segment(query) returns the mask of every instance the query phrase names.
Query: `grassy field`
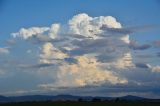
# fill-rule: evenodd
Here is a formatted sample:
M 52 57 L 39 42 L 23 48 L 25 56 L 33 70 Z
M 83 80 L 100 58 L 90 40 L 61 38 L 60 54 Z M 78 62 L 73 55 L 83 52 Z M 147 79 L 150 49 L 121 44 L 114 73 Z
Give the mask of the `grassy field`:
M 160 106 L 160 103 L 148 103 L 144 102 L 146 103 L 142 102 L 71 102 L 67 101 L 69 102 L 26 102 L 18 103 L 14 103 L 0 104 L 0 106 Z

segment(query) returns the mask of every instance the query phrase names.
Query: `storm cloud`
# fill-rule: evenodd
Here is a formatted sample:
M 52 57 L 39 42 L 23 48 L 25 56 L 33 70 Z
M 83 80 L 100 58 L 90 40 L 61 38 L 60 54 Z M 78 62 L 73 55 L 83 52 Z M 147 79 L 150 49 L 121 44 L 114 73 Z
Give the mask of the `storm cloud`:
M 66 92 L 75 88 L 79 89 L 82 88 L 86 88 L 90 86 L 92 88 L 99 86 L 103 91 L 103 87 L 115 87 L 119 86 L 122 87 L 126 87 L 135 86 L 141 86 L 139 87 L 148 86 L 147 80 L 153 78 L 154 74 L 159 72 L 159 66 L 149 64 L 149 63 L 141 61 L 135 61 L 133 54 L 133 51 L 143 52 L 143 51 L 152 47 L 152 44 L 139 44 L 136 42 L 130 41 L 129 34 L 141 31 L 148 30 L 153 28 L 153 26 L 145 26 L 125 28 L 114 17 L 110 16 L 104 16 L 92 17 L 85 13 L 81 13 L 74 16 L 65 24 L 58 23 L 54 23 L 48 27 L 38 27 L 22 28 L 17 32 L 11 34 L 14 39 L 21 38 L 22 41 L 29 42 L 35 46 L 39 47 L 37 55 L 37 63 L 30 65 L 23 65 L 20 67 L 24 68 L 35 69 L 39 70 L 40 69 L 44 71 L 41 73 L 47 72 L 52 77 L 53 81 L 48 82 L 44 82 L 36 86 L 40 89 L 43 90 L 55 91 L 61 89 L 66 90 Z M 143 74 L 147 76 L 151 75 L 151 78 L 146 79 L 141 77 Z M 137 77 L 135 73 L 140 73 Z

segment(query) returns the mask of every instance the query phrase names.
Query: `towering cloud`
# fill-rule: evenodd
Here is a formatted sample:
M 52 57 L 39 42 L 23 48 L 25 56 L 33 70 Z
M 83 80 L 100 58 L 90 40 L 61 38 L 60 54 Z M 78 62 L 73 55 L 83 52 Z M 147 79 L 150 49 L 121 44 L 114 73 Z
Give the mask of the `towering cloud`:
M 69 20 L 67 24 L 63 25 L 64 24 L 52 24 L 51 27 L 32 27 L 27 29 L 23 28 L 17 33 L 12 33 L 12 36 L 17 37 L 21 37 L 24 39 L 29 39 L 43 41 L 43 46 L 42 44 L 39 62 L 43 66 L 42 64 L 53 64 L 57 66 L 57 71 L 54 70 L 56 76 L 55 81 L 51 84 L 42 84 L 39 86 L 44 88 L 69 87 L 75 87 L 91 85 L 98 85 L 106 83 L 115 85 L 116 84 L 125 84 L 128 82 L 126 78 L 124 78 L 117 73 L 117 70 L 123 70 L 129 67 L 133 66 L 132 61 L 132 57 L 130 52 L 130 48 L 128 46 L 130 42 L 128 35 L 111 33 L 111 32 L 101 27 L 105 26 L 108 28 L 113 28 L 120 29 L 122 28 L 121 23 L 117 22 L 115 18 L 111 16 L 107 16 L 91 17 L 84 13 L 73 16 L 73 18 Z

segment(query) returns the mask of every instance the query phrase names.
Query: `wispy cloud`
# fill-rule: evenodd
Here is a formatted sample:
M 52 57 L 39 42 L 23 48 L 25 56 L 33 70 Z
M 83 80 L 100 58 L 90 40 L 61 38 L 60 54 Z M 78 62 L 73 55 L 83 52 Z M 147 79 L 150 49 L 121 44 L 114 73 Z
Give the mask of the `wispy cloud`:
M 19 64 L 18 67 L 24 69 L 36 69 L 43 68 L 47 67 L 54 66 L 54 64 L 44 63 L 38 63 L 40 64 L 29 65 L 23 64 Z
M 140 32 L 153 29 L 158 28 L 160 28 L 160 25 L 151 25 L 137 26 L 125 28 L 111 28 L 105 25 L 104 25 L 99 29 L 106 31 L 111 34 L 115 34 L 119 35 L 123 34 L 121 35 L 126 34 L 130 34 L 138 32 Z
M 148 44 L 139 45 L 137 42 L 131 41 L 129 45 L 130 48 L 134 50 L 145 50 L 151 48 L 151 46 L 152 45 Z
M 8 54 L 9 52 L 9 48 L 7 47 L 3 47 L 5 48 L 0 48 L 0 54 Z
M 135 66 L 139 68 L 145 68 L 146 69 L 151 68 L 151 65 L 143 63 L 136 63 Z

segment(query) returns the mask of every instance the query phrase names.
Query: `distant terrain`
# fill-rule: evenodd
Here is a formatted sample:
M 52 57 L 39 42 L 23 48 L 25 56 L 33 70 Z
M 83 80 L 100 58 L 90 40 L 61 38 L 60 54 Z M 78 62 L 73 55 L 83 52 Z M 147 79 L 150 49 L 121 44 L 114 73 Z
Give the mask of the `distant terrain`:
M 57 106 L 83 106 L 107 106 L 105 105 L 112 106 L 152 106 L 150 105 L 159 106 L 160 104 L 160 99 L 149 99 L 135 96 L 127 95 L 129 96 L 117 97 L 98 97 L 86 96 L 82 96 L 64 95 L 59 95 L 55 96 L 47 95 L 29 95 L 27 96 L 10 96 L 8 97 L 4 96 L 0 96 L 0 106 L 33 106 L 41 106 L 43 105 L 48 106 L 52 105 Z

